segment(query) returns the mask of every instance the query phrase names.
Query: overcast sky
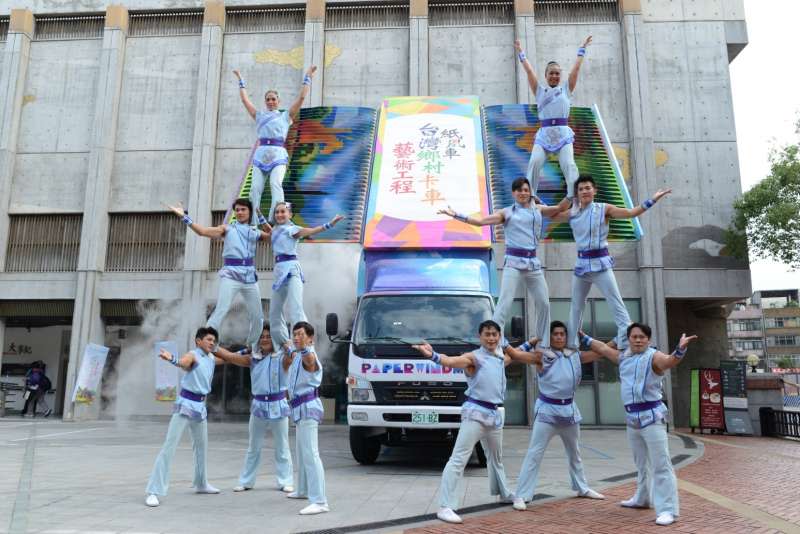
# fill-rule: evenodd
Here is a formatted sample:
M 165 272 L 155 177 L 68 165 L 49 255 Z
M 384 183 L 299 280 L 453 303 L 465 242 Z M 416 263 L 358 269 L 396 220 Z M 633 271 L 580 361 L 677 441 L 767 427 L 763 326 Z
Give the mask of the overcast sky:
M 794 126 L 800 114 L 800 71 L 798 67 L 797 52 L 800 15 L 800 3 L 796 0 L 744 0 L 749 43 L 730 65 L 730 70 L 742 185 L 743 190 L 747 190 L 769 174 L 769 148 L 797 142 Z M 800 271 L 793 272 L 781 264 L 759 261 L 751 264 L 752 290 L 800 288 Z

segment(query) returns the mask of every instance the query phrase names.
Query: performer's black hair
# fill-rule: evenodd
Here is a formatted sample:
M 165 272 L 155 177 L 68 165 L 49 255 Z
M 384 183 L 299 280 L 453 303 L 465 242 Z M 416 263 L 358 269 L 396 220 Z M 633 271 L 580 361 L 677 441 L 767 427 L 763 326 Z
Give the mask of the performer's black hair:
M 238 205 L 242 206 L 247 207 L 251 215 L 253 214 L 253 209 L 252 202 L 247 198 L 238 198 L 233 202 L 232 207 L 233 210 Z
M 217 330 L 215 328 L 208 326 L 205 327 L 200 327 L 196 332 L 195 339 L 201 339 L 201 340 L 205 337 L 210 334 L 214 336 L 216 342 L 219 339 Z
M 550 333 L 552 334 L 555 329 L 558 328 L 563 328 L 565 332 L 565 333 L 569 333 L 567 327 L 563 322 L 558 320 L 555 320 L 550 323 Z
M 493 328 L 499 332 L 497 333 L 502 333 L 502 329 L 498 323 L 492 320 L 487 320 L 480 323 L 478 329 L 478 333 L 481 334 L 484 330 L 489 328 Z
M 592 184 L 595 189 L 597 188 L 596 182 L 592 176 L 588 174 L 581 174 L 575 182 L 574 185 L 576 191 L 580 183 L 587 182 Z
M 652 337 L 652 332 L 651 327 L 647 325 L 642 323 L 634 322 L 627 327 L 626 334 L 629 338 L 633 329 L 636 328 L 640 329 L 645 335 L 648 339 Z
M 262 328 L 262 332 L 265 330 L 269 332 L 271 331 L 269 322 L 265 321 L 264 320 Z
M 528 185 L 529 189 L 530 187 L 530 183 L 527 178 L 523 177 L 519 177 L 512 182 L 511 187 L 512 191 L 518 191 L 522 189 L 523 185 Z
M 547 75 L 547 71 L 551 65 L 555 65 L 560 66 L 558 62 L 556 61 L 549 61 L 546 65 L 545 72 L 545 76 Z
M 300 321 L 295 323 L 292 329 L 293 332 L 303 328 L 307 336 L 313 336 L 315 332 L 313 326 L 309 323 L 305 321 Z

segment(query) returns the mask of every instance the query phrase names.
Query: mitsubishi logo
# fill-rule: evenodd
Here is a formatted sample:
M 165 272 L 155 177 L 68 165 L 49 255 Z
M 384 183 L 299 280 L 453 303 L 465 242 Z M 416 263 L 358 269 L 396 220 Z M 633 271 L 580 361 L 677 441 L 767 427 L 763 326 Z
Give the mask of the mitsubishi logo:
M 424 401 L 430 401 L 431 399 L 430 395 L 425 391 L 423 391 L 419 399 L 419 400 Z

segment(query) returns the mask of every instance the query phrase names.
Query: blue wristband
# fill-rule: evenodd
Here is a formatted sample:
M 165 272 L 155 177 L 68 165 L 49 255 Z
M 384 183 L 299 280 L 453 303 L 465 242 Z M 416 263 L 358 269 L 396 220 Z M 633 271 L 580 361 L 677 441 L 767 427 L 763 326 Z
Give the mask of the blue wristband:
M 185 213 L 182 218 L 183 223 L 185 223 L 186 225 L 190 225 L 194 222 L 193 221 L 190 216 L 186 213 Z
M 594 339 L 591 337 L 587 335 L 584 335 L 581 339 L 582 344 L 589 347 Z
M 686 349 L 681 350 L 679 346 L 677 346 L 672 355 L 678 359 L 680 359 L 684 357 L 687 351 Z
M 238 83 L 239 87 L 239 88 L 243 89 L 246 88 L 245 82 L 243 79 L 239 79 Z
M 312 81 L 310 76 L 306 75 L 305 74 L 303 81 L 303 85 L 311 85 Z
M 519 51 L 518 56 L 520 62 L 524 62 L 526 60 L 526 56 L 524 52 L 520 52 Z
M 532 347 L 528 341 L 526 341 L 526 342 L 521 345 L 520 344 L 519 350 L 525 351 L 526 352 L 530 352 L 530 351 Z
M 265 216 L 263 214 L 259 214 L 258 217 L 258 224 L 261 225 L 267 224 L 267 220 Z
M 656 202 L 652 199 L 646 199 L 642 204 L 642 209 L 647 210 L 654 206 Z
M 584 47 L 579 47 L 577 54 L 578 57 L 584 57 L 586 53 L 586 48 Z
M 170 363 L 175 366 L 180 366 L 178 360 L 178 359 L 173 353 L 172 358 L 169 363 Z
M 468 219 L 468 216 L 460 213 L 454 213 L 453 218 L 462 222 L 467 223 Z
M 311 350 L 307 348 L 305 348 L 303 349 L 298 351 L 301 357 L 305 356 L 311 353 Z
M 330 222 L 326 222 L 323 226 L 324 229 L 327 230 L 331 229 L 333 226 Z
M 441 360 L 441 355 L 434 351 L 433 352 L 431 358 L 432 361 L 437 364 L 440 364 Z

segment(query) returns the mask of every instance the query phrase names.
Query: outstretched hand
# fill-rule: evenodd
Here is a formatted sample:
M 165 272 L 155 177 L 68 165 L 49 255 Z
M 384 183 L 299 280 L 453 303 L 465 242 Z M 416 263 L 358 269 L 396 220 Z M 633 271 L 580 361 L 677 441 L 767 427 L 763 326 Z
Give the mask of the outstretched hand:
M 531 347 L 531 350 L 532 352 L 536 345 L 540 340 L 537 336 L 532 336 L 528 341 Z
M 695 335 L 688 336 L 684 333 L 683 333 L 679 342 L 678 347 L 679 345 L 680 350 L 685 350 L 691 341 L 695 340 L 699 336 Z
M 335 225 L 340 221 L 344 219 L 344 216 L 340 214 L 338 214 L 330 221 L 331 225 Z
M 170 352 L 163 348 L 160 349 L 159 357 L 164 360 L 167 361 L 172 361 L 173 356 Z
M 660 189 L 652 196 L 653 200 L 657 202 L 662 198 L 672 192 L 672 188 L 668 188 L 664 189 Z
M 173 212 L 173 213 L 179 217 L 183 217 L 185 214 L 185 210 L 182 205 L 182 202 L 178 202 L 175 206 L 169 205 L 167 205 L 168 209 Z
M 412 345 L 413 349 L 418 351 L 425 357 L 429 359 L 433 357 L 433 349 L 430 344 L 426 342 L 426 343 L 416 345 Z
M 445 209 L 441 209 L 437 211 L 437 214 L 443 214 L 452 217 L 456 216 L 455 215 L 455 211 L 449 206 Z
M 590 35 L 586 37 L 586 38 L 582 44 L 581 46 L 585 48 L 586 47 L 592 42 L 592 36 Z
M 242 79 L 240 71 L 236 69 L 234 69 L 233 72 L 237 79 L 241 81 Z
M 520 39 L 516 39 L 514 42 L 514 46 L 518 54 L 519 53 L 523 52 L 523 51 Z
M 315 65 L 313 65 L 309 67 L 310 68 L 306 71 L 306 75 L 312 78 L 317 70 L 317 66 Z

